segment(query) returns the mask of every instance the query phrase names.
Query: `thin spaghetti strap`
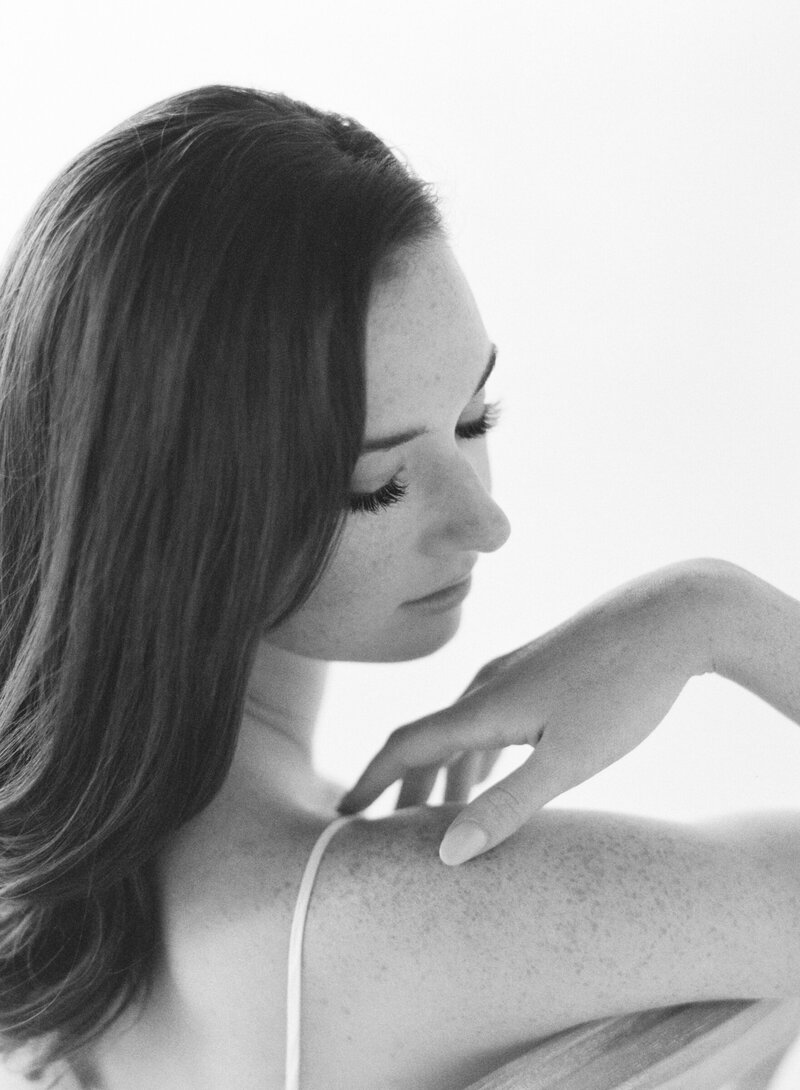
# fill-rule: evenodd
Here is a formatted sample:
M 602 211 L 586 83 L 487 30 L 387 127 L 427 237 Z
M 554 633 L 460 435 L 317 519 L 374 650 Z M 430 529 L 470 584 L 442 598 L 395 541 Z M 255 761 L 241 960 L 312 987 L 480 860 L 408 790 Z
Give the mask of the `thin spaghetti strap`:
M 313 885 L 322 856 L 329 842 L 341 826 L 355 819 L 359 819 L 361 815 L 346 815 L 333 820 L 323 831 L 311 851 L 301 882 L 291 928 L 288 959 L 286 1069 L 285 1090 L 299 1090 L 301 994 L 302 946 L 307 910 Z

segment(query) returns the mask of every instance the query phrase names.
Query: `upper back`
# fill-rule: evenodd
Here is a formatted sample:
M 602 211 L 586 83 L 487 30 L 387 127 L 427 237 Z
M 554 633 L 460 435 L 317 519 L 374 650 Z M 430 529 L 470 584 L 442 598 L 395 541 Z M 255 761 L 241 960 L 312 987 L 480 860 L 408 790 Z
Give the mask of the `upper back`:
M 160 855 L 158 871 L 162 943 L 153 989 L 145 1004 L 126 1013 L 86 1054 L 85 1062 L 102 1090 L 164 1090 L 201 1090 L 231 1086 L 243 1090 L 283 1090 L 285 1069 L 286 983 L 290 927 L 301 879 L 309 854 L 327 821 L 313 814 L 280 821 L 251 788 L 238 782 L 232 790 L 230 783 L 199 816 L 179 830 Z

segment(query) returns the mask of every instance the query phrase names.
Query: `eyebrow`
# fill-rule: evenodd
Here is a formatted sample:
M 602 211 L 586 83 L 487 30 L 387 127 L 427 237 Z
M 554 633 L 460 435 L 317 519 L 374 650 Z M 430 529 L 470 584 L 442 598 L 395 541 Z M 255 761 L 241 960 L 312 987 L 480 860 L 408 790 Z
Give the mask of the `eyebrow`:
M 374 439 L 364 441 L 361 448 L 361 454 L 377 451 L 385 451 L 410 441 L 425 433 L 426 428 L 416 428 Z M 485 386 L 494 368 L 497 357 L 497 347 L 492 345 L 487 365 L 471 397 L 475 397 Z

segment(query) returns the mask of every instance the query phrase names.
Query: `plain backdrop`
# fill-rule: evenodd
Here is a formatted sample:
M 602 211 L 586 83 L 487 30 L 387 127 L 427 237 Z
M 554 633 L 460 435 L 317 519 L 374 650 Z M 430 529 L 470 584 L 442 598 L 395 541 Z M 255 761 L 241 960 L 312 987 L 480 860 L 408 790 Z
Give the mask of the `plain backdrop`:
M 672 561 L 693 556 L 727 557 L 799 598 L 800 342 L 800 6 L 792 0 L 547 0 L 433 0 L 308 2 L 145 0 L 132 4 L 29 1 L 0 16 L 0 242 L 5 249 L 37 194 L 76 152 L 122 119 L 160 98 L 203 84 L 230 83 L 279 91 L 358 118 L 398 149 L 440 193 L 455 247 L 501 355 L 487 394 L 504 402 L 503 420 L 490 439 L 496 495 L 511 518 L 513 534 L 503 550 L 481 560 L 456 640 L 431 658 L 400 665 L 337 664 L 332 668 L 315 757 L 320 770 L 349 786 L 393 727 L 453 701 L 484 662 L 546 630 L 613 586 Z M 756 698 L 720 678 L 692 680 L 663 725 L 638 750 L 556 803 L 619 809 L 686 819 L 727 810 L 798 805 L 800 729 Z M 495 780 L 529 751 L 514 746 L 500 760 Z M 391 810 L 397 791 L 390 788 L 370 813 Z

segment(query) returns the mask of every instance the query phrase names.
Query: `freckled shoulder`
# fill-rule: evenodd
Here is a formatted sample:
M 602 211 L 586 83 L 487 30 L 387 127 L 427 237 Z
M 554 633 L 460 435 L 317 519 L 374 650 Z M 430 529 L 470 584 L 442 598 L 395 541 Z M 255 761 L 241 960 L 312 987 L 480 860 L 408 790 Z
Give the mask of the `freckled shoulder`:
M 763 817 L 755 837 L 748 821 L 701 828 L 614 814 L 544 809 L 501 846 L 460 867 L 445 867 L 438 858 L 438 844 L 461 806 L 414 807 L 377 820 L 355 820 L 341 827 L 325 849 L 311 895 L 303 950 L 301 1047 L 304 1090 L 359 1090 L 382 1085 L 398 1090 L 470 1083 L 559 1029 L 594 1019 L 672 1004 L 728 997 L 776 997 L 800 993 L 800 895 L 797 864 L 798 816 Z M 172 1090 L 204 1090 L 234 1084 L 242 1090 L 282 1089 L 286 1024 L 286 974 L 291 920 L 304 867 L 326 820 L 269 816 L 257 791 L 226 794 L 176 836 L 161 860 L 165 955 L 154 1003 L 127 1037 L 108 1043 L 101 1060 L 121 1090 L 160 1090 L 167 1078 Z
M 391 1073 L 394 1087 L 467 1083 L 555 1031 L 589 1020 L 679 1003 L 730 997 L 778 997 L 800 990 L 800 955 L 787 959 L 787 931 L 800 941 L 797 878 L 775 873 L 761 854 L 731 835 L 693 826 L 631 816 L 550 808 L 539 813 L 503 845 L 460 867 L 448 868 L 437 858 L 439 841 L 461 806 L 411 808 L 375 821 L 354 822 L 339 831 L 324 857 L 308 916 L 304 966 L 304 1045 L 311 1086 L 325 1086 L 324 1069 L 334 1055 L 350 1086 L 377 1085 Z M 352 1070 L 364 1072 L 353 1085 Z

